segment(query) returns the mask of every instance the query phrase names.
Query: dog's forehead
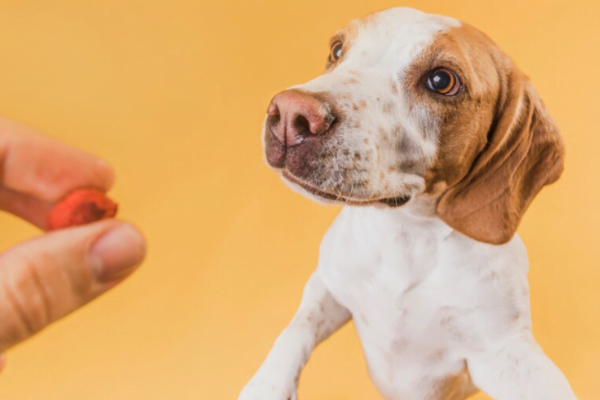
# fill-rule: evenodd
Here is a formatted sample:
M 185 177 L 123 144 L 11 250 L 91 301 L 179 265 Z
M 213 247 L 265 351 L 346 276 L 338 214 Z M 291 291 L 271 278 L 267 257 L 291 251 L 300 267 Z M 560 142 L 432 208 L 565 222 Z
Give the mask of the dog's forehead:
M 456 19 L 439 15 L 426 13 L 410 8 L 394 8 L 372 14 L 366 17 L 352 21 L 345 27 L 338 32 L 337 36 L 342 36 L 348 45 L 347 59 L 367 64 L 393 65 L 397 68 L 405 67 L 439 34 L 461 26 L 461 22 Z

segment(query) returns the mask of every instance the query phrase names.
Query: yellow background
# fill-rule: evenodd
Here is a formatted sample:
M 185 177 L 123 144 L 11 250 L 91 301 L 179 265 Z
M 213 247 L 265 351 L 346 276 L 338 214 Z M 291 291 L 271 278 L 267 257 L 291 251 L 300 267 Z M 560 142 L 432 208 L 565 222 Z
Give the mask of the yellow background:
M 287 86 L 311 79 L 323 70 L 329 35 L 349 20 L 389 6 L 406 5 L 457 17 L 478 26 L 496 40 L 530 76 L 563 131 L 568 150 L 566 171 L 559 183 L 541 192 L 519 228 L 530 254 L 533 320 L 536 338 L 569 378 L 580 399 L 597 399 L 600 392 L 600 210 L 600 128 L 600 2 L 593 0 L 543 1 L 402 1 L 366 0 L 178 1 L 168 0 L 58 1 L 0 0 L 0 114 L 22 121 L 58 139 L 106 158 L 119 174 L 113 196 L 121 203 L 121 217 L 138 223 L 149 239 L 149 256 L 143 268 L 116 290 L 9 352 L 9 367 L 0 377 L 0 398 L 22 400 L 233 399 L 264 358 L 273 341 L 295 312 L 304 283 L 315 266 L 319 240 L 339 208 L 319 206 L 289 191 L 262 162 L 260 125 L 270 97 Z M 369 380 L 355 333 L 349 325 L 317 350 L 301 379 L 300 398 L 330 400 L 379 398 Z M 38 233 L 19 220 L 1 215 L 0 245 L 5 247 Z

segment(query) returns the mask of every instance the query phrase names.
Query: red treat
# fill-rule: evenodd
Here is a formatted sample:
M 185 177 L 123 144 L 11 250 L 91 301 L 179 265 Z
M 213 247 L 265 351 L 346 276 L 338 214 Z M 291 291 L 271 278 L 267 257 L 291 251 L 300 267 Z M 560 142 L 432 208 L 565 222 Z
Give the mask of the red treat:
M 110 199 L 100 190 L 90 188 L 74 190 L 68 194 L 53 207 L 50 211 L 47 218 L 47 225 L 49 230 L 53 230 L 86 224 L 97 221 L 102 219 L 114 217 L 117 213 L 118 205 Z

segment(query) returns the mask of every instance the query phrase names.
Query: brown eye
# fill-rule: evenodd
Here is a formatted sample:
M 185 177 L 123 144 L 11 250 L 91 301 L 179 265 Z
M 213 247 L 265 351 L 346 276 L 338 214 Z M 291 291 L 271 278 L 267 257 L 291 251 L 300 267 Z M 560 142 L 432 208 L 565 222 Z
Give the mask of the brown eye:
M 337 41 L 332 44 L 329 58 L 331 62 L 335 62 L 339 60 L 341 57 L 343 53 L 343 42 L 339 41 Z
M 443 95 L 450 96 L 456 95 L 459 91 L 461 87 L 460 81 L 456 75 L 452 70 L 445 68 L 439 68 L 432 71 L 429 76 L 427 81 L 427 85 L 429 89 L 435 92 Z

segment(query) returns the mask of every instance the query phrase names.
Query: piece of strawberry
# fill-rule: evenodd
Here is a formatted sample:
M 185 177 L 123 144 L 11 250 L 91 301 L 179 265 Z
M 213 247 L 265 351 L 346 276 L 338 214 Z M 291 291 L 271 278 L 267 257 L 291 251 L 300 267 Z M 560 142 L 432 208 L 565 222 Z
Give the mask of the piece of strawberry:
M 105 195 L 105 193 L 99 190 L 91 188 L 86 188 L 82 189 L 77 189 L 71 192 L 53 206 L 47 217 L 47 224 L 48 230 L 52 230 L 87 224 L 93 222 L 103 219 L 114 217 L 118 209 L 118 205 Z

